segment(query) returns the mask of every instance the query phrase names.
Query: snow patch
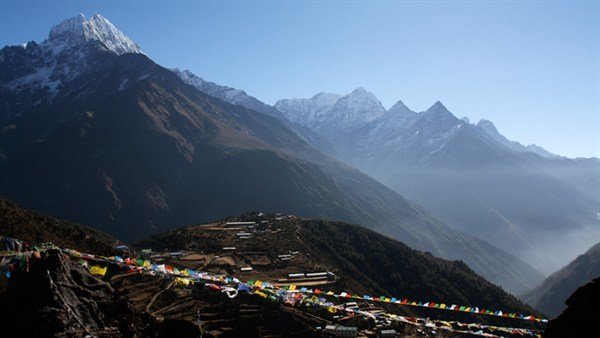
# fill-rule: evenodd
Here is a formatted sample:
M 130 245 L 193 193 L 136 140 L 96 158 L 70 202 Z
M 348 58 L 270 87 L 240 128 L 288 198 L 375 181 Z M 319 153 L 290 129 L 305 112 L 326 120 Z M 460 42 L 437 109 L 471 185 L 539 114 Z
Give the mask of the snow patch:
M 121 81 L 121 82 L 119 86 L 118 91 L 121 91 L 125 89 L 128 82 L 128 79 L 124 79 L 122 80 Z
M 43 67 L 39 68 L 34 72 L 25 76 L 10 82 L 6 85 L 9 89 L 17 91 L 21 91 L 30 88 L 47 88 L 50 94 L 54 96 L 58 92 L 58 88 L 62 82 L 60 79 L 55 80 L 51 80 L 51 76 L 53 71 L 53 67 Z

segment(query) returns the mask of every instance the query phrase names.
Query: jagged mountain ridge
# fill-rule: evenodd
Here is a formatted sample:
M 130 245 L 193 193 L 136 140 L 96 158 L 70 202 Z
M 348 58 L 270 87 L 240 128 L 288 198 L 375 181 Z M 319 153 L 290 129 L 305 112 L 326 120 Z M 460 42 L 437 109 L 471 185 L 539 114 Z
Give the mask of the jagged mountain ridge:
M 197 89 L 211 96 L 216 97 L 231 104 L 238 105 L 275 117 L 289 129 L 293 131 L 303 138 L 309 144 L 324 154 L 335 155 L 335 151 L 332 145 L 324 138 L 317 133 L 306 127 L 296 123 L 293 123 L 289 120 L 278 110 L 275 107 L 268 105 L 249 95 L 243 90 L 221 85 L 205 80 L 188 70 L 180 70 L 176 68 L 171 70 L 180 77 L 185 83 L 193 86 Z
M 211 97 L 186 84 L 174 73 L 157 65 L 141 53 L 117 54 L 92 41 L 88 41 L 89 58 L 82 59 L 87 71 L 71 81 L 64 82 L 52 98 L 30 106 L 30 94 L 42 97 L 48 94 L 47 88 L 37 89 L 26 95 L 1 85 L 3 97 L 9 98 L 0 111 L 3 132 L 0 136 L 3 156 L 0 165 L 0 182 L 0 192 L 30 208 L 91 225 L 125 239 L 138 238 L 160 229 L 252 210 L 277 211 L 358 223 L 405 242 L 418 249 L 451 259 L 463 259 L 485 277 L 516 292 L 541 279 L 541 275 L 518 259 L 483 242 L 449 228 L 397 194 L 358 171 L 319 153 L 274 117 Z M 6 55 L 15 47 L 5 47 L 0 53 Z M 9 59 L 0 68 L 10 67 L 12 63 Z
M 519 153 L 520 157 L 529 162 L 535 164 L 538 168 L 575 188 L 581 192 L 587 197 L 592 199 L 597 202 L 600 202 L 600 178 L 598 174 L 600 170 L 600 159 L 596 158 L 576 158 L 572 159 L 554 154 L 534 144 L 523 146 L 518 142 L 509 140 L 499 132 L 491 121 L 481 120 L 476 126 L 482 129 L 488 135 L 506 147 Z
M 351 132 L 355 130 L 365 123 L 372 121 L 384 114 L 385 109 L 374 95 L 363 88 L 359 87 L 349 94 L 344 96 L 326 93 L 320 93 L 314 96 L 310 99 L 301 99 L 281 100 L 275 103 L 275 107 L 284 113 L 287 118 L 294 122 L 308 127 L 314 130 L 330 141 L 334 140 L 341 135 Z
M 323 134 L 336 148 L 340 159 L 362 170 L 398 192 L 423 205 L 437 217 L 457 228 L 493 242 L 505 250 L 515 253 L 539 269 L 549 274 L 579 253 L 574 248 L 591 244 L 600 239 L 599 222 L 597 215 L 597 198 L 590 198 L 598 184 L 598 177 L 594 175 L 594 161 L 588 164 L 581 161 L 555 157 L 547 158 L 533 153 L 523 146 L 509 141 L 497 131 L 490 121 L 475 125 L 457 118 L 439 101 L 423 113 L 415 113 L 400 102 L 379 117 L 349 132 L 340 127 L 337 132 Z M 280 100 L 276 106 L 288 116 L 311 116 L 309 112 L 295 111 L 311 105 L 302 100 Z M 309 127 L 311 121 L 297 120 Z M 301 106 L 293 102 L 304 102 Z
M 289 119 L 295 123 L 312 127 L 315 127 L 318 118 L 332 108 L 335 104 L 342 96 L 337 94 L 325 93 L 319 93 L 309 99 L 294 99 L 280 100 L 276 102 L 275 107 L 281 110 L 286 116 Z
M 552 159 L 561 157 L 558 155 L 554 154 L 535 144 L 532 144 L 525 146 L 518 142 L 509 140 L 498 131 L 495 126 L 492 122 L 488 120 L 482 119 L 477 123 L 477 127 L 481 128 L 485 132 L 501 144 L 507 147 L 512 150 L 519 152 L 529 152 L 534 153 L 540 156 Z

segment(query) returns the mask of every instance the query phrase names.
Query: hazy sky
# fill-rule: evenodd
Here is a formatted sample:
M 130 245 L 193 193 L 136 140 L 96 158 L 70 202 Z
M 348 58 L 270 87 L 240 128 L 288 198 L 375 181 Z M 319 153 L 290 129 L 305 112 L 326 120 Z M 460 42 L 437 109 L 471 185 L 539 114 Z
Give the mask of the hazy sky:
M 512 1 L 342 2 L 297 1 L 293 2 L 254 1 L 216 2 L 179 1 L 127 2 L 63 1 L 0 1 L 0 45 L 44 40 L 52 25 L 81 12 L 88 17 L 99 12 L 139 44 L 147 55 L 163 66 L 187 69 L 208 80 L 246 90 L 250 94 L 270 104 L 281 98 L 309 97 L 320 91 L 347 93 L 361 85 L 378 96 L 387 109 L 400 99 L 414 110 L 422 111 L 439 99 L 458 117 L 468 116 L 473 123 L 482 118 L 492 120 L 504 135 L 525 144 L 536 143 L 555 153 L 570 156 L 596 156 L 600 154 L 599 25 L 600 9 L 597 1 L 564 2 Z

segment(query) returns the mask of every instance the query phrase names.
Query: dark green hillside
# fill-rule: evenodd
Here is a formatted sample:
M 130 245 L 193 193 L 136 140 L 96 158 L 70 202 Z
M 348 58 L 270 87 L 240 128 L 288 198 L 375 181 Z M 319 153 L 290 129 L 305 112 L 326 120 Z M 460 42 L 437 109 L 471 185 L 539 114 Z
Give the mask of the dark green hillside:
M 430 254 L 414 250 L 402 243 L 357 226 L 336 222 L 327 222 L 315 220 L 302 221 L 301 238 L 311 249 L 315 257 L 320 257 L 335 266 L 343 266 L 349 276 L 362 276 L 356 280 L 361 284 L 372 283 L 374 289 L 386 290 L 388 294 L 400 296 L 415 300 L 444 302 L 494 308 L 512 309 L 512 311 L 533 312 L 533 310 L 497 286 L 483 279 L 461 261 L 448 261 L 434 257 Z

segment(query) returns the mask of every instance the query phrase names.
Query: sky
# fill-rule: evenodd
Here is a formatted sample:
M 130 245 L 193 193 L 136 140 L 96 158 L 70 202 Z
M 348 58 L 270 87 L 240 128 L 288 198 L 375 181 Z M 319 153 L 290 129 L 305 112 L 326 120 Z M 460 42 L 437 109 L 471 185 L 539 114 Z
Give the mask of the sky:
M 439 99 L 457 117 L 468 116 L 472 123 L 484 118 L 493 121 L 501 133 L 524 144 L 536 143 L 555 153 L 571 157 L 600 156 L 600 7 L 598 1 L 285 1 L 88 1 L 0 1 L 0 46 L 20 44 L 29 40 L 41 41 L 47 37 L 50 28 L 64 19 L 82 13 L 87 17 L 99 12 L 140 45 L 145 53 L 161 66 L 188 69 L 207 80 L 242 89 L 270 105 L 283 98 L 310 97 L 319 92 L 348 93 L 361 86 L 374 93 L 387 109 L 400 99 L 415 112 L 425 110 Z

